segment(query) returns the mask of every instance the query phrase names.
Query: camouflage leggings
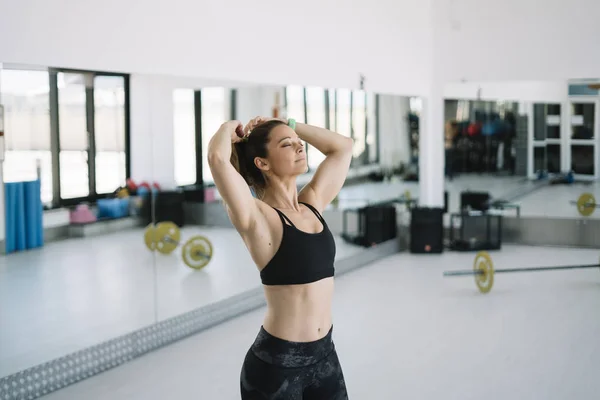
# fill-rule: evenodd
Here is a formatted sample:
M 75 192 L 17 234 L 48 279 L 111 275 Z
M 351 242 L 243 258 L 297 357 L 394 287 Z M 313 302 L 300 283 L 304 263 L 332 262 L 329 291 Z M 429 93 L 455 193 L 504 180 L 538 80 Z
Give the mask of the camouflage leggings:
M 242 400 L 301 400 L 305 399 L 318 400 L 348 400 L 344 377 L 332 338 L 332 327 L 324 338 L 311 342 L 292 342 L 277 338 L 271 335 L 261 327 L 256 339 L 246 355 L 240 376 L 241 396 Z

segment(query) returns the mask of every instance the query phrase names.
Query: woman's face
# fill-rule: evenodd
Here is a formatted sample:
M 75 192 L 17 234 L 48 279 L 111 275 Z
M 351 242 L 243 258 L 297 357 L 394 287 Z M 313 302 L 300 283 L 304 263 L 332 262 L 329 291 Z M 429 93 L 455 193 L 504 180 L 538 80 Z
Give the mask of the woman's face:
M 293 129 L 286 125 L 281 124 L 271 130 L 270 135 L 270 139 L 267 145 L 267 157 L 268 169 L 275 175 L 281 177 L 297 176 L 307 172 L 307 165 L 306 154 L 304 144 Z

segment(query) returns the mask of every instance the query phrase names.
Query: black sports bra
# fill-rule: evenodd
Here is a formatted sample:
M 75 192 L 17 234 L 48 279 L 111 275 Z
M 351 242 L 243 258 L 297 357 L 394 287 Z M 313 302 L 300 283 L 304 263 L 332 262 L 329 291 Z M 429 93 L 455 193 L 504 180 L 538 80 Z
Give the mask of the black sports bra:
M 323 225 L 322 231 L 314 234 L 299 230 L 284 213 L 275 208 L 283 224 L 283 231 L 281 243 L 275 255 L 260 272 L 261 280 L 264 285 L 286 285 L 311 283 L 334 275 L 334 262 L 336 249 L 334 238 L 323 218 L 314 207 L 306 203 L 301 203 L 308 207 L 317 217 Z

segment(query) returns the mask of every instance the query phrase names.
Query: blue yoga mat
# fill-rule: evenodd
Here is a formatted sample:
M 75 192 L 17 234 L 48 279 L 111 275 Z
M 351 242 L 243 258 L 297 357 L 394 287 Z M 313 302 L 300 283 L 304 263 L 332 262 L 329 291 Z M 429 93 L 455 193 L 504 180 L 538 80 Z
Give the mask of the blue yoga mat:
M 17 251 L 23 251 L 26 247 L 25 217 L 24 206 L 24 186 L 22 182 L 13 182 L 9 183 L 5 183 L 5 198 L 6 230 L 6 236 L 5 245 L 7 254 Z
M 15 182 L 5 183 L 6 245 L 6 253 L 10 253 L 43 246 L 43 207 L 41 201 L 40 180 L 26 182 Z
M 43 207 L 41 201 L 41 191 L 40 180 L 35 180 L 37 181 L 24 182 L 24 198 L 25 202 L 24 209 L 25 213 L 26 245 L 27 249 L 36 248 L 43 246 Z

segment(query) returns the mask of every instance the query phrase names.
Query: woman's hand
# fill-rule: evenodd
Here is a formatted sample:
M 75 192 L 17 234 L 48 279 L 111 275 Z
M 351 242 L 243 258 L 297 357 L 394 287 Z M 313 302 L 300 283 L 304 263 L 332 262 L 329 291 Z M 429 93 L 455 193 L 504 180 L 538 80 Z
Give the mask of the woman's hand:
M 266 122 L 274 120 L 279 120 L 283 122 L 287 122 L 282 119 L 278 118 L 266 117 L 257 116 L 248 122 L 244 128 L 243 131 L 245 135 L 249 135 L 252 130 L 257 126 Z
M 228 132 L 227 133 L 231 138 L 231 143 L 237 143 L 243 140 L 245 136 L 243 125 L 240 121 L 236 120 L 232 120 L 223 123 L 218 131 L 224 132 Z

